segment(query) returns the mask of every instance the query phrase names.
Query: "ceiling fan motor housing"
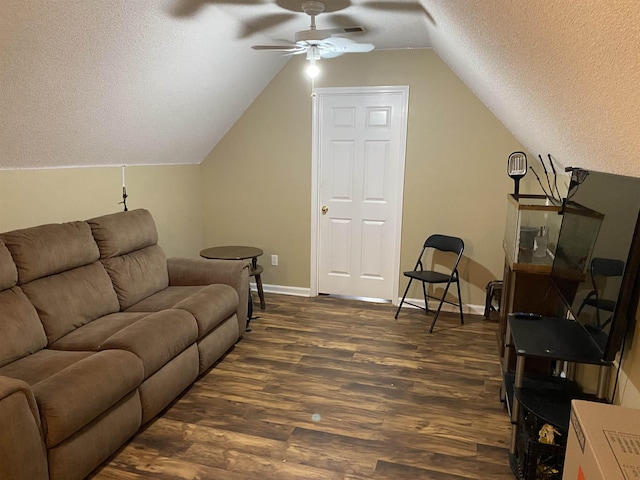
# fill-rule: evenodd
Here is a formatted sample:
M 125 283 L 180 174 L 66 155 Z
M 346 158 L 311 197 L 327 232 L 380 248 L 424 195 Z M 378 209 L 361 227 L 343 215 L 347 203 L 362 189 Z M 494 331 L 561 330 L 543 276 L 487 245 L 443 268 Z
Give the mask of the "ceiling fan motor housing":
M 323 12 L 325 8 L 324 2 L 319 1 L 306 1 L 302 3 L 302 10 L 307 14 L 312 16 L 317 15 Z

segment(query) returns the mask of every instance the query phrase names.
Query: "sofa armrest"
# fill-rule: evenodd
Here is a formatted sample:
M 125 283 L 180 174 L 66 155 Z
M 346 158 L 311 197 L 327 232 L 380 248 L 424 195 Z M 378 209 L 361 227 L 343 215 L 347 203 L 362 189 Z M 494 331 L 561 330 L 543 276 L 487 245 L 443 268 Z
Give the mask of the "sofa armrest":
M 249 262 L 234 260 L 218 260 L 198 258 L 171 257 L 167 261 L 170 286 L 187 286 L 216 284 L 216 283 L 229 285 L 237 291 L 239 302 L 237 313 L 241 337 L 245 331 L 248 312 L 249 278 Z
M 0 478 L 10 480 L 44 480 L 48 479 L 47 456 L 37 404 L 30 387 L 25 382 L 0 375 Z

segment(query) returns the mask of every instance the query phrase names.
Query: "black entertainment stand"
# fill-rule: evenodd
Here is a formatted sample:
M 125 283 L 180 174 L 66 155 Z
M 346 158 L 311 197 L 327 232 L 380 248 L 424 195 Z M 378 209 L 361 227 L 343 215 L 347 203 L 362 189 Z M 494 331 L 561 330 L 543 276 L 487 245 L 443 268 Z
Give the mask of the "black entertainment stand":
M 584 395 L 576 383 L 562 376 L 525 374 L 525 365 L 527 358 L 537 357 L 562 362 L 609 366 L 610 362 L 602 361 L 602 353 L 584 327 L 575 321 L 557 317 L 521 318 L 513 314 L 509 316 L 505 340 L 514 347 L 516 354 L 515 374 L 504 372 L 504 384 L 512 425 L 512 433 L 509 455 L 510 464 L 515 475 L 522 480 L 540 478 L 541 458 L 545 459 L 549 469 L 558 472 L 560 478 L 570 414 L 571 400 L 577 398 L 593 400 L 593 396 Z M 538 430 L 545 423 L 552 425 L 561 433 L 557 446 L 538 442 Z M 552 475 L 542 478 L 556 478 Z

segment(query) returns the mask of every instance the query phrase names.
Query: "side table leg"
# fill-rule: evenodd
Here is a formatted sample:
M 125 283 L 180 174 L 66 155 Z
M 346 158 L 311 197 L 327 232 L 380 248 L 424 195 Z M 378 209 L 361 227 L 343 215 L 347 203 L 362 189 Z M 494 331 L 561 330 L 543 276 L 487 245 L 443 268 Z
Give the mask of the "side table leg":
M 264 296 L 263 287 L 260 274 L 256 274 L 258 275 L 255 275 L 256 283 L 257 288 L 260 301 L 260 305 L 261 309 L 265 309 L 266 308 Z
M 512 404 L 511 417 L 512 431 L 510 448 L 509 452 L 514 456 L 517 452 L 518 423 L 519 415 L 519 411 L 520 407 L 516 392 L 523 384 L 525 361 L 525 356 L 518 354 L 516 362 L 516 372 L 515 376 L 513 400 Z
M 261 272 L 263 271 L 262 267 L 259 267 L 257 263 L 257 257 L 252 257 L 251 264 L 251 271 L 250 275 L 254 276 L 256 280 L 256 285 L 260 301 L 260 306 L 263 311 L 266 307 L 264 297 L 263 287 L 261 279 Z
M 247 331 L 250 331 L 249 327 L 250 323 L 250 322 L 253 318 L 253 307 L 252 294 L 250 289 L 249 287 L 248 298 L 248 310 L 246 327 Z

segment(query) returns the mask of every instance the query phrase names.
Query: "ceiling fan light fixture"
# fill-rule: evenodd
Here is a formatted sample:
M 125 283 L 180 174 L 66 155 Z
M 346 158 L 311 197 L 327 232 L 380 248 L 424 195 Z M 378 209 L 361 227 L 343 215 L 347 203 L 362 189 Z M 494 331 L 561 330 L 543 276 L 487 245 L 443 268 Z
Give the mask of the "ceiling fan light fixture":
M 308 49 L 307 53 L 306 58 L 309 62 L 309 64 L 306 69 L 306 73 L 308 77 L 314 79 L 319 75 L 320 71 L 319 66 L 318 68 L 317 61 L 321 59 L 319 49 L 317 46 L 313 46 Z
M 308 77 L 313 79 L 317 77 L 319 75 L 320 71 L 319 67 L 318 66 L 314 60 L 312 60 L 306 69 L 306 73 Z

